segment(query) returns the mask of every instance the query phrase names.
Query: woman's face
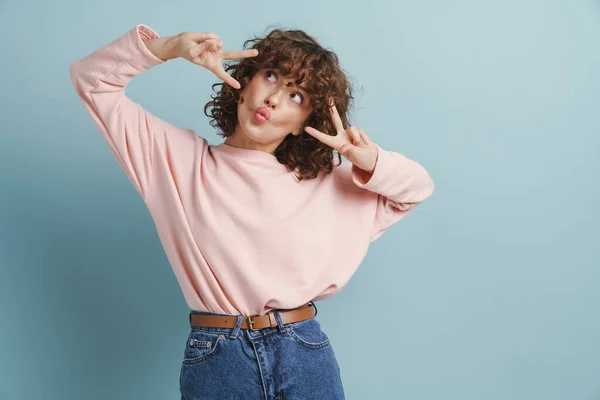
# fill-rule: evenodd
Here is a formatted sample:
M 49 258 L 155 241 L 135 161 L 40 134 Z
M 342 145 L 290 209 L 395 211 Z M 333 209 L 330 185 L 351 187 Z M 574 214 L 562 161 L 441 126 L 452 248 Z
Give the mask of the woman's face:
M 256 73 L 242 91 L 238 105 L 238 119 L 234 134 L 226 139 L 226 143 L 241 147 L 266 151 L 272 154 L 287 135 L 291 133 L 298 135 L 303 124 L 313 110 L 308 94 L 302 89 L 306 82 L 301 83 L 300 87 L 296 86 L 293 78 L 281 76 L 277 69 L 263 68 Z

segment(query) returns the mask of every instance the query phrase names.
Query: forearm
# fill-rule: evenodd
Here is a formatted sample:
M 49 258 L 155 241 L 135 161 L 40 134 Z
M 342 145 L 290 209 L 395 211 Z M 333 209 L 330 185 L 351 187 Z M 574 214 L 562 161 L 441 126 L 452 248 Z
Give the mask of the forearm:
M 176 51 L 175 53 L 176 46 L 176 42 L 178 35 L 173 36 L 163 37 L 149 39 L 143 39 L 144 43 L 150 52 L 151 52 L 157 57 L 165 61 L 170 59 L 177 58 Z
M 144 40 L 157 38 L 158 34 L 145 25 L 139 24 L 125 34 L 81 59 L 73 62 L 69 68 L 73 85 L 87 110 L 105 138 L 111 150 L 140 194 L 146 197 L 150 186 L 152 166 L 152 156 L 155 141 L 154 136 L 163 129 L 163 122 L 129 99 L 124 91 L 131 80 L 151 68 L 164 62 L 149 51 L 144 44 Z
M 378 152 L 375 166 L 372 172 L 366 171 L 359 168 L 355 165 L 352 166 L 353 178 L 354 182 L 359 186 L 378 193 L 398 203 L 417 203 L 422 201 L 431 195 L 434 189 L 434 183 L 428 172 L 422 165 L 398 152 L 388 151 L 378 146 Z

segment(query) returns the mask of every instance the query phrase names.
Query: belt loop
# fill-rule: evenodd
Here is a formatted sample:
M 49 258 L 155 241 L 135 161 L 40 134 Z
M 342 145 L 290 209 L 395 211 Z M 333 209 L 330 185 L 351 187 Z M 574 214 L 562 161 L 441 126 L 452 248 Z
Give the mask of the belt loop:
M 280 314 L 278 310 L 273 310 L 273 314 L 277 322 L 277 325 L 280 332 L 284 332 L 285 330 L 284 325 L 281 318 Z
M 231 340 L 232 339 L 236 339 L 240 331 L 243 318 L 243 316 L 241 315 L 237 315 L 237 321 L 235 326 L 233 330 L 230 335 Z
M 313 305 L 315 314 L 314 313 L 314 317 L 316 317 L 318 311 L 315 303 L 313 302 L 315 301 L 309 301 L 309 303 Z

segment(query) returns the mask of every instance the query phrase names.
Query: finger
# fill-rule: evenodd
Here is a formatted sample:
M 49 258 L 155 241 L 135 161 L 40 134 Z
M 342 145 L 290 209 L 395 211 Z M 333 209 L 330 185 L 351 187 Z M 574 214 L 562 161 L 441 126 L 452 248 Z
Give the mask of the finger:
M 258 55 L 258 50 L 256 49 L 252 49 L 248 50 L 228 51 L 223 52 L 222 60 L 223 59 L 231 60 L 236 59 L 254 57 Z
M 305 131 L 323 143 L 333 148 L 335 148 L 334 142 L 334 138 L 333 137 L 322 132 L 312 127 L 307 127 L 306 126 Z
M 363 129 L 359 128 L 358 129 L 359 134 L 360 132 L 361 138 L 362 138 L 364 143 L 368 145 L 370 142 L 366 133 Z
M 185 34 L 189 36 L 191 39 L 196 40 L 216 39 L 220 38 L 219 37 L 217 33 L 211 32 L 186 32 Z
M 330 112 L 334 125 L 335 129 L 339 132 L 345 130 L 340 116 L 339 115 L 337 109 L 334 104 L 332 98 L 330 101 Z
M 222 50 L 223 42 L 221 39 L 209 39 L 212 43 L 210 47 L 212 47 L 212 51 Z
M 189 53 L 192 58 L 196 58 L 201 54 L 206 51 L 216 51 L 220 49 L 222 45 L 222 41 L 218 39 L 209 39 L 195 46 L 189 50 Z
M 353 144 L 357 146 L 359 145 L 361 141 L 361 137 L 360 134 L 355 126 L 351 126 L 348 130 L 353 140 L 352 139 Z
M 234 88 L 238 90 L 241 86 L 237 80 L 235 79 L 224 70 L 222 66 L 218 61 L 217 64 L 214 68 L 209 69 L 217 76 L 217 77 Z

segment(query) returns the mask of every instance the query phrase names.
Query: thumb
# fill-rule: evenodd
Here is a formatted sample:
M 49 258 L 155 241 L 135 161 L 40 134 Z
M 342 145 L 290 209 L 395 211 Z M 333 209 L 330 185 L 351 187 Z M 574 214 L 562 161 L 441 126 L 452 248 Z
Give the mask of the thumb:
M 338 152 L 344 156 L 344 157 L 348 158 L 349 154 L 355 147 L 352 143 L 345 143 L 339 148 Z

